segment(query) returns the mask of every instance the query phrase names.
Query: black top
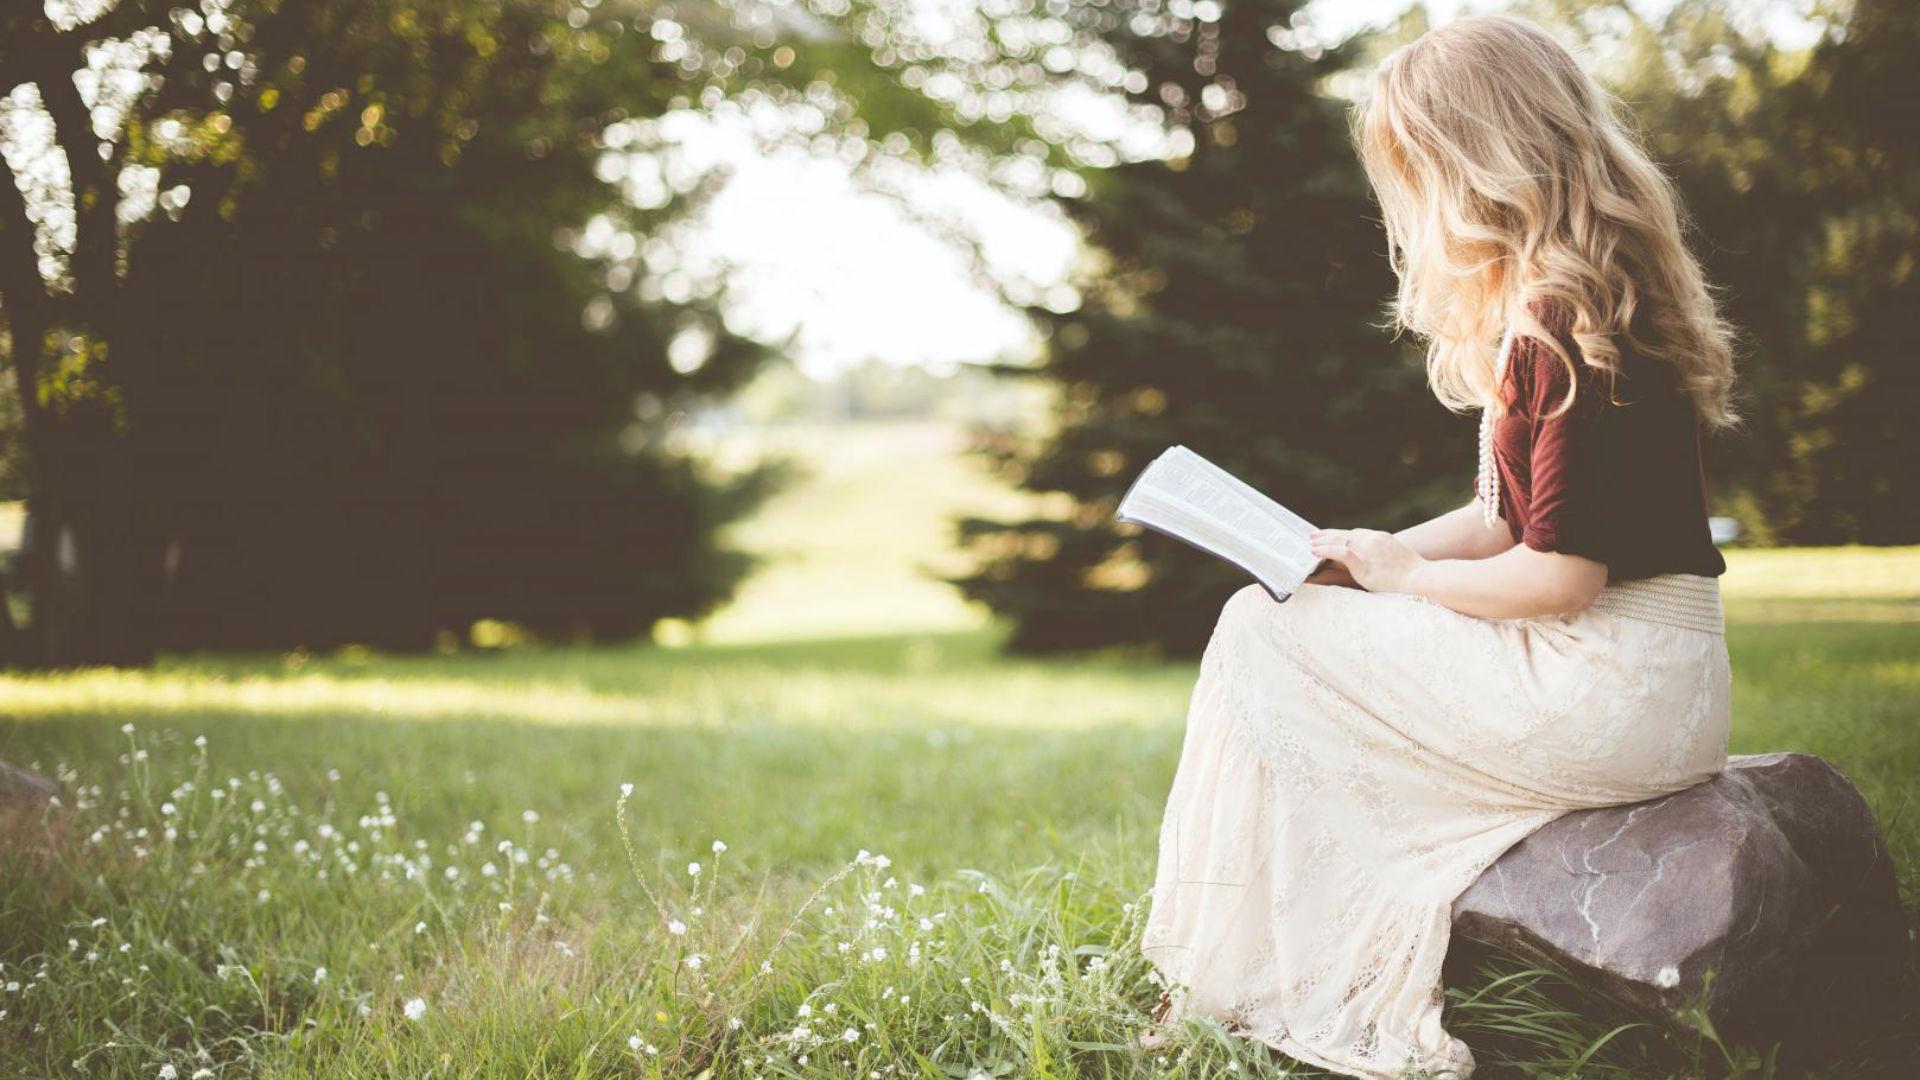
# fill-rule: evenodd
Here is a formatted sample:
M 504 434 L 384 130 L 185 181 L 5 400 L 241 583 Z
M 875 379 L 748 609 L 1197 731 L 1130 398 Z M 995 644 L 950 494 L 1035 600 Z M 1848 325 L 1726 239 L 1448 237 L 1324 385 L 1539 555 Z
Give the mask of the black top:
M 1508 410 L 1495 421 L 1493 440 L 1501 510 L 1515 542 L 1540 550 L 1579 555 L 1605 563 L 1613 581 L 1677 572 L 1718 577 L 1727 567 L 1708 529 L 1700 421 L 1690 399 L 1676 387 L 1672 367 L 1637 355 L 1622 343 L 1620 378 L 1586 364 L 1566 328 L 1564 313 L 1540 305 L 1533 309 L 1578 365 L 1578 390 L 1572 407 L 1552 417 L 1566 397 L 1570 373 L 1548 344 L 1530 336 L 1517 336 L 1511 345 L 1500 390 Z

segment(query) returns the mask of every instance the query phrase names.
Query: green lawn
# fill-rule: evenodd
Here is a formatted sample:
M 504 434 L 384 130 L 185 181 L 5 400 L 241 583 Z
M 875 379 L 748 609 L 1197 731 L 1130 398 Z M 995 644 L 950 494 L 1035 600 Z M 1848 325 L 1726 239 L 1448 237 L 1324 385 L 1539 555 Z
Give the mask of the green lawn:
M 0 758 L 62 774 L 72 815 L 12 822 L 0 866 L 0 1076 L 156 1076 L 389 1077 L 799 1076 L 1281 1075 L 1282 1061 L 1195 1024 L 1174 1048 L 1148 1056 L 1123 1045 L 1157 995 L 1133 946 L 1195 666 L 1105 657 L 1040 663 L 997 656 L 995 627 L 972 627 L 922 594 L 893 633 L 752 640 L 774 615 L 734 612 L 734 641 L 397 658 L 364 655 L 173 657 L 151 670 L 0 678 Z M 1867 793 L 1894 849 L 1911 913 L 1920 860 L 1920 576 L 1915 550 L 1737 554 L 1730 576 L 1737 752 L 1796 749 L 1828 756 Z M 1496 1026 L 1533 1015 L 1533 1044 L 1500 1048 L 1560 1076 L 1621 1017 L 1544 1015 L 1533 975 L 1474 1002 L 1457 990 L 1450 1027 L 1480 1046 Z M 1579 1076 L 1695 1075 L 1722 1051 L 1638 1028 L 1606 1044 Z M 1812 595 L 1771 579 L 1774 561 L 1825 583 Z M 1886 1068 L 1912 1045 L 1861 1049 Z M 842 630 L 881 616 L 848 604 Z

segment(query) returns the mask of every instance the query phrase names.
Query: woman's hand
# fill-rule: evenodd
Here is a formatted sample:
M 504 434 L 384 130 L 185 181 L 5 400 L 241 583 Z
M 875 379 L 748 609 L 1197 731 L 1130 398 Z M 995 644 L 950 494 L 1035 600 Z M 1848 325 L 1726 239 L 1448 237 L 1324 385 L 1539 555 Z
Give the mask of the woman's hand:
M 1330 561 L 1324 563 L 1304 579 L 1302 583 L 1361 589 L 1360 585 L 1353 577 L 1346 567 Z
M 1389 533 L 1372 529 L 1323 529 L 1309 534 L 1311 553 L 1343 567 L 1361 587 L 1374 592 L 1413 593 L 1413 576 L 1425 560 L 1413 548 Z

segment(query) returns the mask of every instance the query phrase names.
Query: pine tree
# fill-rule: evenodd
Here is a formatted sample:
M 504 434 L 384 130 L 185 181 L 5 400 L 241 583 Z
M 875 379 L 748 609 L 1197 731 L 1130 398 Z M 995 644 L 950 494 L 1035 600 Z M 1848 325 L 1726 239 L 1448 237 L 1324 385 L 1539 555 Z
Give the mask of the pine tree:
M 1217 20 L 1142 20 L 1119 11 L 1105 37 L 1125 61 L 1148 77 L 1135 99 L 1166 103 L 1169 122 L 1194 136 L 1190 154 L 1115 167 L 1093 176 L 1087 196 L 1065 202 L 1104 265 L 1083 284 L 1083 304 L 1067 315 L 1034 308 L 1050 344 L 1045 365 L 1025 372 L 1058 381 L 1061 392 L 1054 431 L 1037 439 L 981 432 L 982 451 L 1025 490 L 1067 495 L 1071 511 L 1019 521 L 960 520 L 960 538 L 980 559 L 976 573 L 950 580 L 1014 624 L 1009 648 L 1033 652 L 1144 642 L 1181 655 L 1199 651 L 1225 597 L 1248 580 L 1242 572 L 1165 537 L 1112 521 L 1118 499 L 1139 470 L 1170 444 L 1185 444 L 1318 524 L 1396 528 L 1470 497 L 1471 424 L 1445 411 L 1426 390 L 1418 354 L 1382 329 L 1392 281 L 1379 219 L 1349 139 L 1345 102 L 1327 95 L 1322 83 L 1347 62 L 1340 50 L 1322 51 L 1289 21 L 1297 3 L 1239 1 L 1222 6 Z

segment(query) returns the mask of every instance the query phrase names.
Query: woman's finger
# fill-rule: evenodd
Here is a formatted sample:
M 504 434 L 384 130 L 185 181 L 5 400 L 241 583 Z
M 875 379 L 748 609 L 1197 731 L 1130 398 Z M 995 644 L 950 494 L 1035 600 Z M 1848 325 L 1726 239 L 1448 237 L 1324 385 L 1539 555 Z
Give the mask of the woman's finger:
M 1346 565 L 1350 565 L 1360 560 L 1360 555 L 1344 537 L 1331 541 L 1325 540 L 1311 541 L 1309 547 L 1311 552 L 1317 557 L 1331 560 Z

